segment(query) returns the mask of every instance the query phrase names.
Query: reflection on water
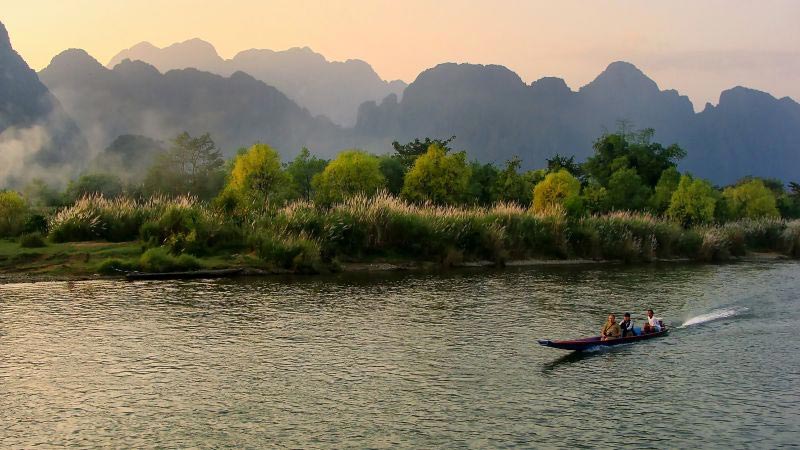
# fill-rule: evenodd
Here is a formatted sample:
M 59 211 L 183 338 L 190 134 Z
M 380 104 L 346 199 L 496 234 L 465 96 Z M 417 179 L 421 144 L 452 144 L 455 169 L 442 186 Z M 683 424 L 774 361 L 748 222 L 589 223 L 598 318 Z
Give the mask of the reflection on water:
M 712 266 L 685 265 L 521 268 L 498 271 L 461 271 L 439 274 L 344 275 L 335 277 L 183 282 L 85 282 L 0 285 L 0 438 L 4 447 L 31 447 L 39 444 L 102 447 L 388 447 L 597 446 L 606 441 L 668 447 L 776 446 L 795 443 L 800 429 L 799 290 L 800 263 L 773 263 Z M 590 354 L 568 353 L 537 346 L 536 338 L 558 339 L 596 334 L 607 313 L 631 311 L 637 319 L 648 306 L 676 328 L 669 337 Z

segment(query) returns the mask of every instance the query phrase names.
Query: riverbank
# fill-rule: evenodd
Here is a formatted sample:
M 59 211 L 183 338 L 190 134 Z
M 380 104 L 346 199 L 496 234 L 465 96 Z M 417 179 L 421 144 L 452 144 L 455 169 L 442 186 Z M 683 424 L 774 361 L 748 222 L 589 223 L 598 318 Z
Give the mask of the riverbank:
M 104 271 L 103 266 L 106 261 L 113 260 L 134 266 L 146 248 L 140 241 L 118 243 L 102 242 L 52 243 L 40 248 L 23 248 L 16 242 L 0 241 L 0 284 L 107 279 L 122 279 L 126 275 L 124 270 Z M 500 264 L 487 260 L 453 262 L 444 266 L 441 261 L 424 261 L 395 258 L 376 258 L 360 261 L 344 261 L 315 272 L 289 270 L 265 264 L 257 256 L 250 254 L 228 254 L 197 258 L 200 270 L 243 269 L 235 276 L 254 277 L 294 274 L 311 275 L 337 273 L 359 273 L 403 271 L 431 271 L 507 267 L 542 266 L 565 266 L 629 264 L 618 260 L 577 258 L 559 259 L 531 258 L 510 260 Z M 792 258 L 776 252 L 749 252 L 742 256 L 732 256 L 726 261 L 737 262 L 757 262 L 787 260 Z M 688 258 L 660 258 L 647 262 L 639 262 L 635 264 L 690 263 L 696 262 Z

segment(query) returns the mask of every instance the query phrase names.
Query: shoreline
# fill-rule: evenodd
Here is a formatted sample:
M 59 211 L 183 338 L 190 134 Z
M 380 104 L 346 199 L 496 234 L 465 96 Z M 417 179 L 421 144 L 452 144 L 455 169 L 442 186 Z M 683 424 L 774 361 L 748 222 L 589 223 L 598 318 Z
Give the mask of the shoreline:
M 214 267 L 213 269 L 241 268 L 242 272 L 234 276 L 222 278 L 249 278 L 270 277 L 291 275 L 305 277 L 315 277 L 328 275 L 332 273 L 351 274 L 363 273 L 419 272 L 454 271 L 469 269 L 498 269 L 518 267 L 542 267 L 600 265 L 643 266 L 658 264 L 697 264 L 701 265 L 735 263 L 788 261 L 793 260 L 789 256 L 774 252 L 751 252 L 744 256 L 732 257 L 727 262 L 703 262 L 685 258 L 658 259 L 648 262 L 627 263 L 619 260 L 565 259 L 533 259 L 511 260 L 500 266 L 490 261 L 470 261 L 448 267 L 429 261 L 395 261 L 349 262 L 341 263 L 338 271 L 325 273 L 304 273 L 281 269 L 268 269 L 253 267 L 238 267 L 234 266 Z M 27 284 L 49 282 L 65 282 L 107 280 L 126 281 L 125 274 L 111 275 L 63 271 L 64 267 L 56 267 L 48 271 L 10 271 L 0 270 L 0 285 L 11 284 Z M 170 278 L 160 281 L 175 281 Z

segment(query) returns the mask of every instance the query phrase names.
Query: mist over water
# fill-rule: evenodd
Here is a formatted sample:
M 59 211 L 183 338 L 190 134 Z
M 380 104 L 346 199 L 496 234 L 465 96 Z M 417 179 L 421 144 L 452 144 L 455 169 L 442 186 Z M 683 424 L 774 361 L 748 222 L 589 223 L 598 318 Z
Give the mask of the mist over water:
M 666 448 L 777 447 L 796 443 L 800 428 L 800 358 L 797 261 L 765 264 L 552 267 L 427 273 L 220 281 L 127 283 L 112 281 L 0 285 L 0 423 L 0 441 L 8 447 L 31 447 L 38 444 L 101 447 L 436 447 L 580 447 L 606 444 Z M 608 312 L 631 312 L 639 325 L 648 307 L 674 328 L 670 336 L 597 353 L 577 354 L 539 347 L 536 338 L 560 339 L 596 334 Z

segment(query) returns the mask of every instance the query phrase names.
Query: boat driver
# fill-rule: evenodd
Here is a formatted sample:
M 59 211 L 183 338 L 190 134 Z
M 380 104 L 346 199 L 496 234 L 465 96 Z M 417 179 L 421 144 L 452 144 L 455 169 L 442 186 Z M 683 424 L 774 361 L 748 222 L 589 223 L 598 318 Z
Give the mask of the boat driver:
M 660 332 L 661 330 L 661 326 L 658 319 L 654 315 L 653 309 L 647 309 L 647 323 L 644 324 L 643 330 L 645 333 Z

